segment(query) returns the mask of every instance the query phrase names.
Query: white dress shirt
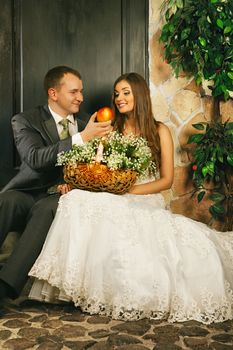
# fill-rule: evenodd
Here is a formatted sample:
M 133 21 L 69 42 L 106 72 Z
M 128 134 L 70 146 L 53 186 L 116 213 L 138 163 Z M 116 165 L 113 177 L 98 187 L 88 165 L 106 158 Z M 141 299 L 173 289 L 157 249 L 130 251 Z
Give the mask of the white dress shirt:
M 71 114 L 66 117 L 69 121 L 69 134 L 71 135 L 72 139 L 72 144 L 81 145 L 84 143 L 80 134 L 78 131 L 78 125 L 77 120 L 74 119 L 73 114 Z M 65 118 L 62 117 L 52 110 L 50 106 L 48 106 L 49 109 L 55 121 L 58 133 L 60 135 L 63 129 L 62 125 L 58 123 Z

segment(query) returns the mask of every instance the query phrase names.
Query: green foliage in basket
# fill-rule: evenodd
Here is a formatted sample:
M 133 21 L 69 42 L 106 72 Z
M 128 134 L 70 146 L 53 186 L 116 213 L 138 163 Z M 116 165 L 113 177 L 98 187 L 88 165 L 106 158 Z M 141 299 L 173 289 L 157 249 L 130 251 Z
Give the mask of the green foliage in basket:
M 95 162 L 97 150 L 100 142 L 103 144 L 103 151 L 101 163 L 106 165 L 112 170 L 128 170 L 128 169 L 136 171 L 141 177 L 146 177 L 150 175 L 156 174 L 156 166 L 152 158 L 152 154 L 147 142 L 144 138 L 131 135 L 123 135 L 116 131 L 115 131 L 110 134 L 108 138 L 100 139 L 102 140 L 96 138 L 82 145 L 74 145 L 70 151 L 66 152 L 62 152 L 58 154 L 57 165 L 62 165 L 76 163 L 93 163 Z

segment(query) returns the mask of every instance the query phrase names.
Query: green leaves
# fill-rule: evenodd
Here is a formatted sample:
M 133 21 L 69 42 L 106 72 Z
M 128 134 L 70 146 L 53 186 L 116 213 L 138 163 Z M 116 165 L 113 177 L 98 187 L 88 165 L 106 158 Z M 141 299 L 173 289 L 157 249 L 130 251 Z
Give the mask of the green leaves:
M 229 154 L 228 156 L 227 154 L 227 160 L 230 166 L 231 165 L 233 168 L 233 154 Z
M 202 192 L 199 192 L 197 197 L 198 203 L 200 203 L 204 197 L 206 192 L 204 191 L 200 191 Z
M 233 72 L 228 72 L 227 75 L 232 81 L 233 79 Z
M 165 0 L 162 5 L 163 12 L 166 22 L 162 28 L 160 40 L 164 44 L 165 50 L 165 58 L 170 64 L 176 76 L 179 76 L 180 71 L 185 71 L 188 75 L 193 76 L 199 86 L 203 80 L 213 80 L 212 95 L 227 101 L 230 97 L 230 92 L 233 91 L 233 51 L 232 47 L 233 39 L 233 8 L 229 1 L 211 0 L 206 1 L 200 0 L 189 0 L 185 1 L 177 0 Z
M 205 38 L 201 37 L 199 39 L 200 44 L 204 47 L 206 47 L 207 42 Z
M 205 166 L 202 167 L 202 173 L 204 177 L 206 177 L 208 173 L 212 178 L 214 174 L 214 171 L 215 163 L 211 161 L 208 161 Z
M 227 122 L 225 126 L 226 130 L 233 130 L 233 122 Z
M 182 8 L 183 6 L 183 0 L 177 0 L 176 3 L 176 4 L 178 8 Z
M 190 34 L 191 30 L 190 28 L 187 28 L 183 30 L 181 34 L 181 40 L 184 40 L 188 38 Z
M 223 58 L 221 54 L 218 54 L 215 58 L 214 60 L 216 64 L 216 66 L 221 66 Z
M 193 163 L 196 167 L 192 166 L 193 172 L 193 180 L 197 191 L 198 191 L 197 199 L 199 203 L 206 197 L 216 203 L 210 205 L 209 210 L 212 216 L 216 219 L 224 218 L 225 214 L 225 205 L 230 195 L 227 193 L 229 186 L 227 174 L 233 172 L 233 122 L 227 122 L 223 123 L 219 122 L 209 123 L 196 123 L 192 125 L 194 129 L 204 132 L 201 134 L 194 134 L 189 136 L 189 143 L 195 143 L 195 148 L 193 154 Z M 205 186 L 210 183 L 211 183 L 210 189 L 206 189 Z M 208 196 L 206 195 L 211 192 Z
M 224 30 L 224 34 L 230 33 L 232 30 L 232 26 L 226 26 Z
M 107 138 L 101 141 L 97 137 L 81 145 L 73 145 L 71 150 L 59 153 L 57 159 L 57 165 L 67 165 L 79 163 L 86 163 L 91 164 L 96 162 L 97 151 L 101 142 L 102 145 L 102 155 L 101 164 L 104 164 L 112 170 L 123 169 L 121 170 L 129 169 L 136 171 L 138 175 L 147 176 L 151 173 L 152 175 L 156 170 L 156 166 L 152 159 L 151 149 L 149 147 L 146 140 L 144 138 L 131 135 L 123 135 L 116 131 L 110 133 Z
M 197 124 L 192 124 L 193 127 L 198 130 L 204 130 L 205 128 L 205 127 L 204 123 L 195 123 Z
M 209 197 L 209 199 L 210 199 L 216 202 L 219 202 L 225 199 L 225 195 L 216 192 L 216 193 L 211 194 Z
M 222 20 L 218 18 L 216 22 L 218 27 L 222 29 L 223 29 L 223 27 L 224 25 Z
M 211 81 L 210 88 L 213 97 L 217 100 L 228 100 L 233 89 L 233 8 L 232 1 L 216 0 L 165 0 L 162 4 L 162 14 L 164 15 L 166 22 L 162 28 L 160 39 L 164 46 L 165 50 L 164 56 L 171 66 L 175 75 L 179 76 L 180 71 L 186 72 L 188 76 L 193 76 L 199 86 L 204 80 Z M 225 123 L 197 123 L 193 125 L 195 132 L 188 139 L 189 144 L 194 144 L 195 150 L 193 156 L 193 164 L 195 164 L 193 171 L 193 180 L 198 192 L 198 202 L 202 201 L 205 197 L 207 192 L 204 186 L 210 182 L 214 187 L 213 195 L 211 198 L 214 202 L 209 209 L 213 217 L 225 217 L 224 204 L 226 200 L 227 182 L 227 178 L 226 174 L 233 171 L 233 123 L 227 122 Z
M 174 33 L 175 29 L 174 23 L 173 25 L 172 23 L 168 25 L 170 26 L 167 28 L 169 28 L 169 32 L 172 33 Z
M 218 218 L 223 216 L 225 214 L 225 210 L 223 206 L 219 204 L 215 204 L 209 207 L 209 211 L 213 217 L 218 219 Z
M 209 200 L 210 199 L 217 203 L 214 204 L 209 207 L 209 211 L 214 218 L 218 219 L 222 217 L 225 213 L 225 209 L 222 203 L 226 198 L 226 196 L 220 193 L 215 192 L 209 196 Z
M 202 134 L 193 134 L 195 135 L 191 135 L 188 140 L 188 143 L 198 143 L 202 140 L 203 136 Z

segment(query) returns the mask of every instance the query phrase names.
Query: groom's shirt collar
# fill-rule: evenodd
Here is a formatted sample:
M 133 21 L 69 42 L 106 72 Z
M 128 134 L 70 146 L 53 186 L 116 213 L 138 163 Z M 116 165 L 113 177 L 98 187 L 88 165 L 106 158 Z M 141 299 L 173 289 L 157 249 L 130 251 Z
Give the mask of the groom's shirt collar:
M 65 119 L 62 117 L 51 109 L 52 108 L 48 105 L 49 110 L 53 117 L 56 123 L 56 126 L 61 120 Z M 67 118 L 74 126 L 75 122 L 73 114 L 68 114 L 66 118 Z

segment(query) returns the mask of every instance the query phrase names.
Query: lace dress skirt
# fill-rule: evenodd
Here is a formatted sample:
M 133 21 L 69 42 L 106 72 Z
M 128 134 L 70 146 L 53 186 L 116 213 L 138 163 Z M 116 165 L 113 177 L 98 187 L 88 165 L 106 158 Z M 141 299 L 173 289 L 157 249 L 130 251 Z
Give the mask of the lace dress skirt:
M 127 194 L 122 196 L 106 193 L 96 193 L 79 190 L 73 190 L 67 194 L 61 196 L 57 213 L 40 255 L 29 273 L 35 278 L 30 294 L 30 298 L 47 301 L 65 300 L 70 301 L 88 313 L 111 316 L 115 319 L 134 320 L 143 318 L 166 319 L 171 322 L 190 320 L 196 320 L 204 323 L 219 322 L 233 318 L 233 232 L 222 233 L 212 230 L 205 225 L 180 215 L 176 215 L 165 209 L 163 198 L 160 194 L 139 196 Z

